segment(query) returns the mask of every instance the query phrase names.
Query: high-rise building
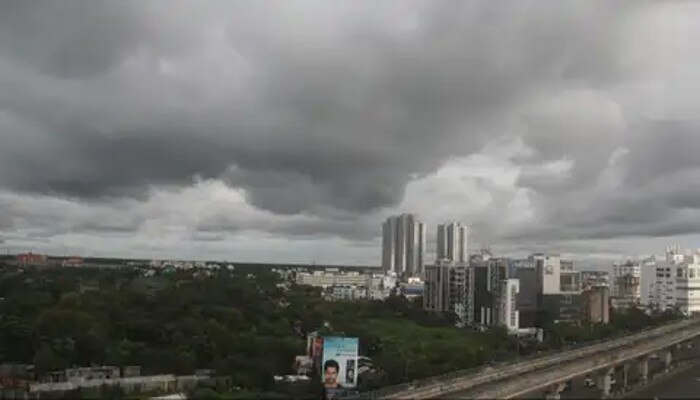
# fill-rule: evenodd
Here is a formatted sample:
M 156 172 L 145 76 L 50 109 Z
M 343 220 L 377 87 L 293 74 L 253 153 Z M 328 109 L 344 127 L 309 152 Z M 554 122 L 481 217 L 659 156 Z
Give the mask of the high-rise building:
M 425 225 L 417 220 L 416 216 L 412 214 L 400 214 L 402 215 L 392 216 L 387 219 L 382 226 L 382 266 L 385 272 L 391 271 L 404 278 L 422 275 L 424 258 L 425 244 Z
M 489 326 L 495 323 L 496 318 L 493 314 L 494 308 L 494 300 L 489 289 L 491 280 L 489 272 L 489 268 L 490 254 L 482 252 L 482 254 L 471 256 L 470 263 L 471 275 L 473 276 L 472 285 L 474 311 L 473 314 L 473 323 L 485 326 Z
M 467 237 L 468 236 L 467 227 L 457 222 L 451 222 L 438 225 L 437 230 L 437 260 L 446 260 L 463 263 L 468 261 Z
M 612 306 L 617 309 L 623 309 L 640 306 L 641 298 L 641 287 L 640 283 L 641 275 L 641 266 L 639 262 L 627 261 L 623 263 L 614 263 L 613 268 Z
M 569 260 L 562 260 L 558 254 L 547 254 L 537 253 L 524 260 L 516 260 L 512 261 L 514 271 L 509 274 L 519 279 L 519 290 L 518 301 L 520 327 L 541 327 L 552 321 L 568 321 L 578 319 L 582 311 L 581 284 L 580 272 L 574 270 L 574 262 Z
M 700 251 L 696 250 L 693 254 L 687 255 L 685 261 L 681 265 L 677 265 L 675 269 L 676 281 L 676 306 L 679 311 L 686 315 L 690 315 L 700 313 Z
M 499 294 L 497 311 L 498 310 L 496 323 L 498 325 L 506 327 L 508 331 L 513 332 L 518 330 L 520 326 L 519 319 L 519 311 L 517 302 L 519 290 L 519 279 L 510 278 L 503 280 L 502 290 Z
M 469 291 L 473 293 L 473 303 L 474 307 L 473 320 L 475 324 L 487 326 L 504 326 L 510 331 L 517 330 L 520 325 L 518 296 L 519 298 L 520 285 L 512 265 L 512 260 L 505 258 L 495 258 L 486 253 L 472 256 L 470 262 L 473 289 Z
M 458 319 L 458 323 L 461 327 L 471 322 L 473 318 L 473 294 L 471 290 L 473 286 L 471 282 L 473 278 L 469 266 L 463 263 L 455 263 L 451 261 L 439 261 L 435 264 L 425 266 L 425 290 L 423 300 L 424 309 L 431 311 L 444 312 L 450 311 L 455 313 Z
M 431 311 L 444 312 L 450 310 L 450 266 L 437 264 L 439 265 L 427 265 L 425 268 L 425 281 L 423 303 L 424 309 Z
M 645 279 L 645 285 L 647 285 L 646 277 L 649 277 L 648 285 L 644 292 L 643 305 L 651 311 L 659 311 L 663 312 L 673 309 L 676 305 L 676 276 L 673 270 L 675 263 L 667 261 L 661 261 L 643 275 Z
M 650 277 L 651 281 L 648 285 L 648 298 L 646 306 L 651 310 L 666 311 L 676 309 L 686 315 L 700 313 L 700 251 L 691 252 L 682 250 L 679 245 L 666 248 L 666 259 L 654 265 L 655 274 Z M 645 273 L 645 277 L 651 275 Z
M 653 308 L 652 303 L 652 297 L 657 297 L 658 293 L 652 293 L 652 291 L 657 291 L 658 288 L 656 284 L 657 280 L 656 273 L 657 275 L 657 267 L 661 267 L 660 263 L 664 265 L 664 261 L 657 262 L 656 258 L 652 256 L 642 261 L 640 271 L 640 306 L 649 311 Z M 669 297 L 674 297 L 674 293 L 675 289 L 674 282 L 671 282 L 671 277 L 669 276 L 669 284 L 673 284 L 669 289 Z M 655 299 L 653 303 L 657 303 Z M 669 274 L 670 276 L 670 267 L 669 269 Z
M 650 311 L 657 311 L 664 312 L 679 308 L 678 296 L 686 298 L 686 293 L 681 293 L 677 290 L 679 277 L 688 276 L 687 272 L 685 267 L 690 259 L 679 245 L 667 246 L 664 260 L 649 262 L 647 268 L 642 268 L 642 287 L 641 292 L 642 304 Z
M 517 301 L 519 312 L 519 321 L 521 327 L 533 327 L 537 326 L 538 310 L 538 305 L 540 298 L 541 286 L 541 282 L 538 278 L 537 270 L 533 259 L 524 259 L 522 260 L 513 260 L 512 263 L 515 269 L 514 275 L 519 281 L 519 293 Z

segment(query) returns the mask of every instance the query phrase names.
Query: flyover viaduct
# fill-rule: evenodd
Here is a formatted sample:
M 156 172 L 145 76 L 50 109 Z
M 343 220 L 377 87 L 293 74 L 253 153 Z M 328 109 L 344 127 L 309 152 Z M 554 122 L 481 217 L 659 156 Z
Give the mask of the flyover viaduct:
M 495 368 L 483 368 L 477 371 L 459 371 L 441 376 L 368 393 L 359 394 L 355 399 L 418 399 L 441 398 L 512 398 L 541 389 L 547 390 L 554 399 L 563 388 L 563 383 L 574 377 L 589 374 L 596 374 L 602 397 L 607 397 L 610 392 L 611 376 L 615 367 L 622 366 L 626 380 L 633 369 L 644 382 L 648 373 L 648 356 L 661 352 L 665 362 L 670 364 L 675 354 L 680 350 L 680 346 L 700 337 L 700 318 L 692 318 L 644 331 L 631 335 L 541 357 L 524 360 Z
M 555 365 L 468 390 L 449 395 L 441 394 L 440 397 L 480 399 L 505 398 L 514 398 L 538 390 L 546 391 L 548 398 L 558 398 L 566 382 L 572 379 L 586 375 L 595 377 L 602 397 L 610 397 L 612 377 L 617 366 L 622 370 L 622 388 L 627 387 L 632 374 L 643 384 L 648 380 L 649 370 L 649 357 L 653 354 L 659 354 L 666 368 L 670 368 L 673 360 L 689 349 L 688 345 L 692 344 L 693 352 L 698 348 L 700 333 L 700 324 L 651 338 L 593 355 Z

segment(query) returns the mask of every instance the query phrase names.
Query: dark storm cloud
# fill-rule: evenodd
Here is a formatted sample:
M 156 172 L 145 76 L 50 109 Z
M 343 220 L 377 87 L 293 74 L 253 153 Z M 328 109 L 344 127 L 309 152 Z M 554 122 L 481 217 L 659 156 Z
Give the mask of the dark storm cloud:
M 25 67 L 61 78 L 71 78 L 84 79 L 104 71 L 121 61 L 138 46 L 141 34 L 136 28 L 142 27 L 137 10 L 110 2 L 99 2 L 89 5 L 85 2 L 75 1 L 62 2 L 40 1 L 30 5 L 23 1 L 10 0 L 0 5 L 0 46 L 13 55 Z
M 13 226 L 14 225 L 7 207 L 1 204 L 0 205 L 0 232 L 4 230 L 10 230 Z M 0 239 L 2 239 L 1 235 Z
M 700 148 L 700 121 L 662 120 L 664 121 L 651 121 L 638 127 L 638 133 L 632 136 L 629 145 L 629 185 L 636 185 L 660 178 L 676 172 L 700 167 L 700 160 L 697 155 Z M 687 181 L 691 186 L 698 187 L 697 178 Z M 668 187 L 672 190 L 685 189 L 682 187 Z
M 551 187 L 520 179 L 519 184 L 532 190 L 538 205 L 538 223 L 534 226 L 524 227 L 507 235 L 511 239 L 523 240 L 529 237 L 552 240 L 573 239 L 609 239 L 619 237 L 664 237 L 697 233 L 700 229 L 700 185 L 697 177 L 700 170 L 700 161 L 695 154 L 700 146 L 700 137 L 697 124 L 686 121 L 648 121 L 636 125 L 620 142 L 626 150 L 615 163 L 602 163 L 592 171 L 594 179 L 581 179 L 572 174 L 564 184 L 550 179 Z M 571 147 L 571 157 L 576 161 L 587 157 L 591 154 Z M 616 177 L 612 184 L 601 186 L 606 174 L 612 174 Z
M 399 203 L 410 176 L 434 171 L 449 156 L 470 154 L 496 133 L 503 115 L 534 91 L 558 85 L 564 79 L 595 86 L 621 77 L 615 50 L 616 19 L 629 10 L 604 2 L 547 4 L 520 2 L 455 2 L 396 4 L 396 11 L 420 4 L 415 20 L 405 27 L 392 17 L 395 10 L 384 10 L 385 15 L 373 15 L 374 2 L 358 4 L 359 12 L 345 16 L 343 7 L 310 2 L 292 12 L 273 3 L 246 7 L 215 3 L 180 10 L 165 2 L 146 3 L 144 2 L 6 2 L 0 13 L 0 84 L 9 89 L 0 93 L 0 111 L 5 117 L 0 133 L 0 185 L 15 190 L 87 198 L 143 196 L 149 186 L 168 184 L 189 185 L 195 176 L 221 178 L 246 190 L 250 203 L 280 214 L 315 213 L 325 207 L 362 212 Z M 207 59 L 206 46 L 215 46 L 217 57 Z M 315 11 L 328 19 L 305 21 Z
M 378 222 L 387 212 L 420 210 L 425 221 L 453 217 L 471 225 L 475 241 L 500 243 L 513 249 L 556 247 L 558 242 L 576 251 L 613 251 L 601 243 L 617 238 L 674 236 L 700 231 L 699 128 L 696 115 L 682 115 L 689 102 L 676 92 L 694 84 L 692 47 L 679 58 L 672 35 L 659 30 L 673 6 L 657 6 L 650 3 L 578 1 L 555 2 L 503 1 L 377 2 L 373 1 L 233 2 L 97 2 L 67 1 L 8 1 L 0 4 L 0 201 L 0 232 L 23 228 L 37 238 L 85 231 L 94 236 L 135 232 L 144 237 L 181 236 L 207 244 L 255 231 L 288 238 L 328 239 L 337 235 L 363 245 L 379 234 Z M 461 166 L 464 180 L 431 175 L 448 161 L 476 153 L 480 156 Z M 522 149 L 510 154 L 485 151 L 502 137 L 519 138 Z M 649 30 L 657 42 L 631 45 Z M 653 23 L 637 18 L 664 10 Z M 410 183 L 423 180 L 425 185 L 412 193 Z M 242 191 L 221 191 L 221 182 Z M 470 176 L 470 169 L 492 171 Z
M 306 217 L 283 219 L 243 218 L 238 216 L 224 213 L 215 213 L 199 220 L 195 229 L 203 235 L 196 235 L 197 239 L 215 237 L 222 232 L 242 232 L 246 231 L 267 232 L 288 237 L 315 239 L 321 239 L 336 236 L 362 242 L 376 235 L 375 221 L 360 221 L 356 219 L 340 220 L 328 218 Z
M 94 234 L 122 233 L 123 234 L 136 232 L 144 218 L 143 214 L 135 212 L 131 207 L 125 208 L 117 205 L 111 207 L 104 204 L 98 207 L 92 207 L 86 204 L 65 201 L 47 196 L 33 198 L 14 195 L 8 196 L 4 194 L 0 197 L 0 231 L 13 229 L 22 230 L 42 230 L 33 234 L 46 237 L 75 232 Z M 3 226 L 3 221 L 9 222 L 8 226 Z

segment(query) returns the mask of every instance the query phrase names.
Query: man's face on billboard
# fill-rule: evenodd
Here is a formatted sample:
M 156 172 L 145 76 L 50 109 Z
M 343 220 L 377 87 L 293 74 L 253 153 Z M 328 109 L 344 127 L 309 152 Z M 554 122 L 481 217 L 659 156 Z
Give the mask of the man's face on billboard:
M 327 366 L 325 370 L 325 383 L 328 384 L 335 384 L 337 380 L 338 375 L 338 371 L 336 367 L 334 366 Z

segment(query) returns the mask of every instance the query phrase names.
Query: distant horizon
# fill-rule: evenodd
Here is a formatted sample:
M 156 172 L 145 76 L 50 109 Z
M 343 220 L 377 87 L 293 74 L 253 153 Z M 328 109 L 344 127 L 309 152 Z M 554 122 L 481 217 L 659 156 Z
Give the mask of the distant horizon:
M 367 268 L 380 269 L 383 267 L 379 264 L 368 264 L 325 262 L 276 261 L 242 260 L 200 259 L 192 259 L 165 257 L 160 257 L 150 258 L 111 256 L 96 255 L 85 256 L 77 254 L 65 255 L 57 255 L 43 252 L 31 251 L 31 253 L 39 255 L 45 255 L 49 258 L 60 259 L 75 257 L 86 259 L 125 261 L 161 261 L 194 262 L 221 263 L 235 264 L 237 263 L 246 264 L 304 266 L 314 266 L 360 268 Z M 634 258 L 625 257 L 621 258 L 572 258 L 576 264 L 577 270 L 590 271 L 602 271 L 611 272 L 613 267 L 613 262 L 621 262 L 629 260 L 635 261 L 639 261 L 648 256 L 642 256 Z M 15 257 L 20 254 L 26 254 L 30 252 L 20 251 L 0 254 L 0 258 L 5 257 Z M 523 259 L 528 257 L 523 257 L 494 254 L 494 257 L 500 257 L 516 259 Z M 433 260 L 424 264 L 429 266 L 437 260 Z M 653 255 L 658 258 L 663 256 L 657 255 Z M 479 253 L 470 253 L 470 255 L 475 255 Z

